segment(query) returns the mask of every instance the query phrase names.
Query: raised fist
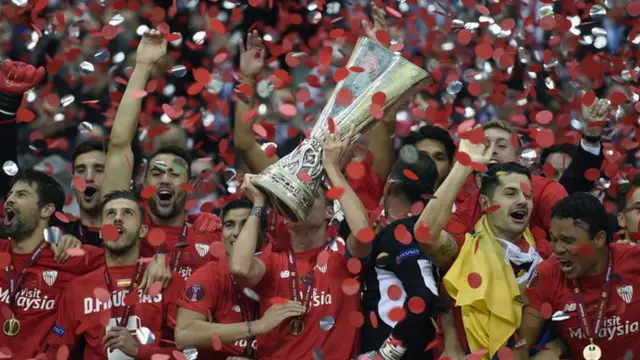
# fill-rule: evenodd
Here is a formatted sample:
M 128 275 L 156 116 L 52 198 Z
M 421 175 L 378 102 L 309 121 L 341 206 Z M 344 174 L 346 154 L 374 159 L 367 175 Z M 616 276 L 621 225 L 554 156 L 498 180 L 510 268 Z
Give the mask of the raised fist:
M 21 95 L 28 90 L 40 83 L 44 77 L 45 71 L 43 67 L 37 69 L 33 66 L 22 62 L 18 62 L 10 60 L 5 60 L 0 71 L 0 93 L 13 96 L 17 95 Z

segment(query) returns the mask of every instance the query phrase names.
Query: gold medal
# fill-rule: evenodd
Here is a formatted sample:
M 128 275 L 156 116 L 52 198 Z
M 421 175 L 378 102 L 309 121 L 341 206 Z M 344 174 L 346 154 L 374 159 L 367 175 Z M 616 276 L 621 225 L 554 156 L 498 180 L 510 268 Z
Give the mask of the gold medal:
M 299 318 L 295 318 L 290 322 L 289 327 L 289 331 L 291 335 L 298 336 L 302 334 L 304 330 L 305 326 L 304 322 Z
M 585 360 L 597 360 L 601 359 L 601 354 L 602 356 L 601 350 L 598 346 L 594 344 L 589 344 L 591 345 L 586 346 L 583 351 L 583 356 Z
M 18 320 L 14 317 L 6 320 L 3 325 L 3 329 L 4 333 L 8 336 L 13 336 L 17 335 L 20 330 L 20 324 Z

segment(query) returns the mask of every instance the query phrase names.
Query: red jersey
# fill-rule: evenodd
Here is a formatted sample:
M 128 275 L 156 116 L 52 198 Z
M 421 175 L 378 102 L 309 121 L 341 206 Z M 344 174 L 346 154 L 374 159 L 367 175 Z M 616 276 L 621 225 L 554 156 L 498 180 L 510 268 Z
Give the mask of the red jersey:
M 210 233 L 199 233 L 191 226 L 185 224 L 187 233 L 186 238 L 187 245 L 183 251 L 178 266 L 177 273 L 186 280 L 192 275 L 194 271 L 208 262 L 215 259 L 209 252 L 211 244 L 217 240 L 217 237 Z M 178 253 L 176 246 L 179 241 L 185 226 L 176 227 L 159 225 L 153 223 L 149 215 L 147 215 L 146 223 L 149 227 L 150 231 L 153 229 L 162 229 L 165 235 L 166 256 L 167 262 L 171 262 Z M 142 241 L 140 245 L 140 257 L 152 257 L 156 252 L 157 248 L 150 243 L 147 235 Z
M 55 359 L 58 347 L 66 345 L 72 353 L 77 343 L 77 336 L 83 336 L 86 342 L 83 356 L 85 360 L 100 359 L 117 360 L 134 359 L 115 349 L 106 355 L 102 342 L 106 332 L 106 328 L 117 324 L 125 309 L 124 298 L 129 292 L 129 287 L 137 270 L 137 265 L 108 267 L 109 278 L 114 290 L 110 300 L 106 302 L 99 299 L 94 293 L 94 289 L 99 288 L 108 289 L 105 279 L 105 267 L 103 266 L 77 279 L 69 285 L 61 300 L 55 325 L 47 340 L 49 358 Z M 155 340 L 152 344 L 139 346 L 137 359 L 150 359 L 153 354 L 171 354 L 175 348 L 170 339 L 166 339 L 164 331 L 175 327 L 178 296 L 184 285 L 183 279 L 175 273 L 170 285 L 154 297 L 143 295 L 143 289 L 138 290 L 138 301 L 132 308 L 126 325 L 136 340 L 136 330 L 145 327 L 154 334 Z
M 530 222 L 530 227 L 532 230 L 536 228 L 543 229 L 546 233 L 550 229 L 551 211 L 554 205 L 561 199 L 567 196 L 567 192 L 561 184 L 556 181 L 535 175 L 532 175 L 533 205 L 533 211 Z M 460 204 L 456 204 L 456 211 L 451 217 L 449 221 L 462 224 L 466 227 L 463 233 L 471 232 L 482 215 L 483 215 L 479 201 L 480 191 L 479 189 L 469 195 L 467 199 Z
M 353 295 L 346 295 L 342 290 L 343 281 L 355 276 L 348 271 L 344 243 L 337 241 L 326 249 L 329 255 L 326 265 L 317 267 L 317 256 L 328 247 L 322 247 L 294 254 L 297 268 L 300 274 L 306 274 L 312 271 L 314 277 L 308 305 L 308 310 L 304 317 L 305 330 L 300 336 L 294 336 L 289 333 L 290 320 L 285 321 L 269 333 L 257 337 L 258 345 L 256 358 L 263 360 L 289 359 L 312 360 L 314 348 L 320 348 L 325 360 L 342 360 L 351 358 L 358 347 L 356 340 L 358 331 L 349 321 L 349 315 L 360 310 L 360 291 Z M 260 258 L 266 268 L 264 277 L 255 290 L 261 296 L 260 309 L 261 317 L 272 304 L 271 299 L 275 297 L 289 299 L 293 299 L 291 284 L 291 270 L 288 257 L 289 251 L 274 252 L 267 249 Z M 302 281 L 302 276 L 298 276 L 298 301 L 303 300 L 308 286 Z M 321 321 L 336 321 L 331 328 L 325 330 L 319 326 Z
M 360 178 L 357 179 L 349 177 L 348 182 L 351 187 L 361 200 L 366 210 L 370 213 L 378 207 L 383 194 L 384 186 L 386 179 L 381 180 L 371 167 L 371 161 L 369 156 L 360 163 L 364 166 L 364 175 Z
M 223 324 L 242 323 L 256 319 L 257 303 L 244 295 L 241 287 L 234 285 L 229 269 L 228 261 L 226 260 L 210 262 L 199 269 L 189 278 L 179 300 L 179 306 L 204 315 L 212 322 Z M 210 350 L 205 357 L 214 360 L 218 359 L 223 360 L 228 357 L 235 356 L 241 357 L 247 346 L 256 346 L 256 341 L 243 339 L 223 345 L 220 351 Z M 238 300 L 238 295 L 242 299 L 242 303 Z
M 91 246 L 82 246 L 86 256 L 71 258 L 67 261 L 60 264 L 55 261 L 54 254 L 47 245 L 33 265 L 28 268 L 16 294 L 15 318 L 20 322 L 20 331 L 14 336 L 7 336 L 4 331 L 0 331 L 0 345 L 8 346 L 11 351 L 13 359 L 25 359 L 35 357 L 55 322 L 57 308 L 61 295 L 68 284 L 80 276 L 104 265 L 104 250 Z M 7 252 L 11 254 L 13 267 L 18 278 L 33 254 L 21 254 L 11 253 L 12 241 L 1 239 L 0 244 L 0 252 Z M 3 269 L 0 273 L 0 296 L 1 306 L 10 309 L 9 286 L 9 276 L 8 271 Z M 7 320 L 2 316 L 0 322 Z
M 593 341 L 602 349 L 602 359 L 618 360 L 630 358 L 640 350 L 640 299 L 638 292 L 640 288 L 640 268 L 637 263 L 640 258 L 640 247 L 613 243 L 610 247 L 613 263 L 613 279 L 606 311 L 597 338 Z M 562 311 L 570 317 L 566 320 L 553 322 L 568 345 L 574 358 L 582 358 L 583 348 L 589 344 L 581 324 L 577 300 L 574 296 L 572 282 L 566 278 L 557 259 L 553 257 L 537 265 L 537 276 L 533 275 L 525 294 L 531 307 L 540 310 L 543 304 L 550 304 L 553 312 Z M 596 318 L 599 301 L 606 274 L 604 273 L 591 277 L 582 277 L 579 281 L 588 315 L 588 321 L 592 331 Z

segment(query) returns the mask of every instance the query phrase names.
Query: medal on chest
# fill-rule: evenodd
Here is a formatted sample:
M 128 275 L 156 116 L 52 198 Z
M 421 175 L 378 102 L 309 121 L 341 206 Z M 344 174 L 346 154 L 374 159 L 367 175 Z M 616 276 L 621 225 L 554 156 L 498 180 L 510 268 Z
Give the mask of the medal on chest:
M 601 350 L 598 345 L 593 344 L 589 344 L 591 345 L 586 346 L 583 351 L 583 356 L 585 360 L 600 360 L 602 355 Z
M 20 330 L 20 322 L 14 317 L 11 318 L 6 320 L 3 325 L 3 330 L 5 335 L 13 337 L 14 336 L 18 334 Z

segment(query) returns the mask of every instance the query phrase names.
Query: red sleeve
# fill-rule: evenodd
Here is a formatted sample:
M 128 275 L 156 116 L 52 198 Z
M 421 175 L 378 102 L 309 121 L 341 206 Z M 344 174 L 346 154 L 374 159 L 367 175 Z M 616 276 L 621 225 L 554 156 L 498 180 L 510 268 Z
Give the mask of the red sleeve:
M 568 195 L 564 187 L 559 183 L 555 181 L 550 181 L 543 187 L 542 191 L 535 204 L 535 215 L 540 220 L 544 227 L 545 231 L 549 232 L 550 226 L 552 209 L 558 201 L 562 199 Z
M 179 305 L 179 300 L 183 291 L 185 288 L 185 282 L 182 276 L 176 273 L 173 273 L 171 282 L 164 294 L 163 297 L 167 296 L 164 301 L 165 311 L 165 317 L 166 327 L 173 329 L 175 328 L 175 320 L 177 317 L 177 309 Z
M 380 202 L 383 193 L 384 183 L 373 170 L 369 164 L 363 162 L 362 164 L 365 170 L 363 177 L 357 179 L 349 177 L 348 180 L 349 184 L 361 200 L 365 208 L 369 213 L 376 209 Z
M 453 212 L 447 224 L 446 229 L 450 234 L 465 234 L 472 231 L 480 217 L 479 204 L 479 190 L 476 190 L 463 202 L 459 206 L 456 204 L 455 212 Z
M 539 311 L 541 310 L 542 305 L 546 303 L 552 305 L 556 293 L 559 276 L 555 270 L 554 262 L 557 266 L 557 260 L 554 258 L 539 263 L 529 279 L 526 286 L 525 293 L 526 300 L 530 306 Z
M 260 295 L 269 295 L 269 290 L 274 287 L 272 281 L 273 277 L 272 272 L 274 268 L 274 263 L 278 257 L 278 253 L 274 253 L 271 248 L 271 246 L 267 246 L 264 252 L 257 256 L 257 259 L 263 263 L 265 267 L 265 273 L 262 279 L 253 289 Z
M 176 349 L 175 347 L 163 347 L 156 345 L 146 345 L 140 344 L 138 348 L 138 354 L 135 359 L 142 360 L 150 360 L 157 357 L 153 356 L 157 354 L 165 355 L 169 355 L 169 359 Z
M 61 346 L 66 345 L 71 353 L 75 348 L 77 337 L 76 332 L 80 324 L 79 320 L 75 313 L 73 300 L 75 296 L 74 286 L 68 286 L 61 297 L 58 303 L 56 322 L 45 342 L 47 346 L 47 350 L 46 354 L 49 359 L 56 359 L 58 350 Z
M 216 286 L 218 283 L 218 274 L 214 267 L 207 265 L 199 269 L 189 278 L 180 294 L 178 301 L 178 306 L 207 316 L 211 315 L 209 310 L 215 307 L 218 293 Z

